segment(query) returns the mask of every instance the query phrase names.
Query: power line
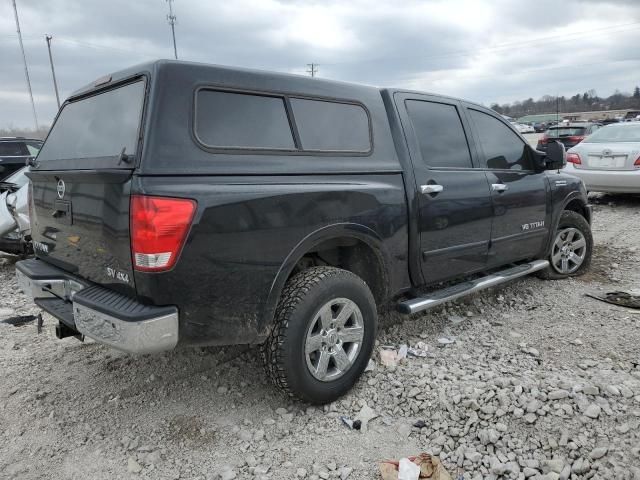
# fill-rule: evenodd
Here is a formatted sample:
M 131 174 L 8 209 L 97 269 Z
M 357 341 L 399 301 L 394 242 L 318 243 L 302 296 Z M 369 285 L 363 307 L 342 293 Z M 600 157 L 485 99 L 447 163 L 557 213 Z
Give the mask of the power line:
M 170 24 L 172 33 L 174 52 L 175 59 L 177 60 L 178 58 L 176 43 L 175 30 L 175 25 L 177 17 L 173 14 L 172 5 L 173 0 L 166 0 L 169 6 L 169 13 L 167 16 L 168 23 Z
M 315 77 L 318 70 L 318 67 L 319 65 L 315 63 L 309 63 L 306 65 L 310 68 L 306 70 L 311 76 L 311 77 Z
M 39 129 L 37 117 L 33 95 L 29 75 L 27 61 L 26 57 L 20 29 L 18 14 L 17 8 L 15 0 L 12 1 L 13 4 L 16 26 L 18 36 L 24 64 L 25 76 L 32 107 L 34 122 L 37 130 Z

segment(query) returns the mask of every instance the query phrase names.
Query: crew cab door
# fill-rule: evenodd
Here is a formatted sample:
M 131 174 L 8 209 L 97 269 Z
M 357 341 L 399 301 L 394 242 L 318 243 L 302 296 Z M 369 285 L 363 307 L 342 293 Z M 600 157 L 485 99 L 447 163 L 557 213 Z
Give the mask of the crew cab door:
M 489 267 L 536 257 L 543 251 L 550 225 L 549 187 L 545 172 L 534 167 L 531 147 L 501 119 L 490 113 L 468 106 L 465 110 L 473 130 L 481 161 L 481 166 L 486 173 L 491 192 L 494 212 L 488 263 Z
M 486 265 L 492 218 L 491 196 L 485 174 L 482 170 L 475 169 L 473 161 L 474 151 L 468 140 L 466 122 L 460 114 L 460 105 L 457 101 L 419 94 L 396 93 L 395 100 L 398 108 L 414 171 L 416 194 L 414 202 L 414 215 L 419 237 L 421 269 L 425 283 L 434 283 L 483 269 Z

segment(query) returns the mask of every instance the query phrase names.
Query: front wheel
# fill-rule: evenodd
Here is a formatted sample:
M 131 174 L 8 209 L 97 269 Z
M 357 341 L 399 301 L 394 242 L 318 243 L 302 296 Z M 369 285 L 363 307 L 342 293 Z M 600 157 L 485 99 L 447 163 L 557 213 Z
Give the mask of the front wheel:
M 550 266 L 539 273 L 541 277 L 547 279 L 558 279 L 581 275 L 587 271 L 591 262 L 593 240 L 590 226 L 584 217 L 574 211 L 563 211 L 555 233 L 549 258 Z
M 377 315 L 375 301 L 366 283 L 351 272 L 332 267 L 314 267 L 297 274 L 287 282 L 276 310 L 273 329 L 267 340 L 262 346 L 262 354 L 267 374 L 278 387 L 289 395 L 313 403 L 321 404 L 333 401 L 346 393 L 356 382 L 366 366 L 372 352 L 377 330 Z

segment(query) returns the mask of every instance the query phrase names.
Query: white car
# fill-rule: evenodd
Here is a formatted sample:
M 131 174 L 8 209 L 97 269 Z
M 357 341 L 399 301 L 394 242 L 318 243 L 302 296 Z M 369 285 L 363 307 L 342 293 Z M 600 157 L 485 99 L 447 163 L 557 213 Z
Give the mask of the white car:
M 586 138 L 582 142 L 568 150 L 565 171 L 579 177 L 583 180 L 588 191 L 594 191 L 616 193 L 640 193 L 640 122 L 626 122 L 605 126 Z
M 517 123 L 513 123 L 514 127 L 521 133 L 525 134 L 526 133 L 535 133 L 535 129 L 532 126 L 524 124 Z
M 28 167 L 24 167 L 8 177 L 0 183 L 0 251 L 16 254 L 26 253 L 29 247 L 26 239 L 30 236 L 30 227 L 28 207 L 28 186 L 29 180 L 25 174 Z

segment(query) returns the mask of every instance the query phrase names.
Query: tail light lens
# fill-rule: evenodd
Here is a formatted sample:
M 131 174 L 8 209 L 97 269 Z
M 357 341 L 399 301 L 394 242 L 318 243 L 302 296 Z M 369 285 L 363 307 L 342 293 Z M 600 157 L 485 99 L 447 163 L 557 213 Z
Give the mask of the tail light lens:
M 635 160 L 634 165 L 634 167 L 639 168 L 640 168 L 640 156 Z
M 191 224 L 196 208 L 196 202 L 190 199 L 131 195 L 130 216 L 131 244 L 134 265 L 134 269 L 139 271 L 156 272 L 169 270 L 174 266 L 182 248 Z
M 547 143 L 549 138 L 546 133 L 537 141 L 541 144 L 545 144 Z
M 568 163 L 572 163 L 576 165 L 581 165 L 581 160 L 580 156 L 576 153 L 567 153 L 567 161 Z

